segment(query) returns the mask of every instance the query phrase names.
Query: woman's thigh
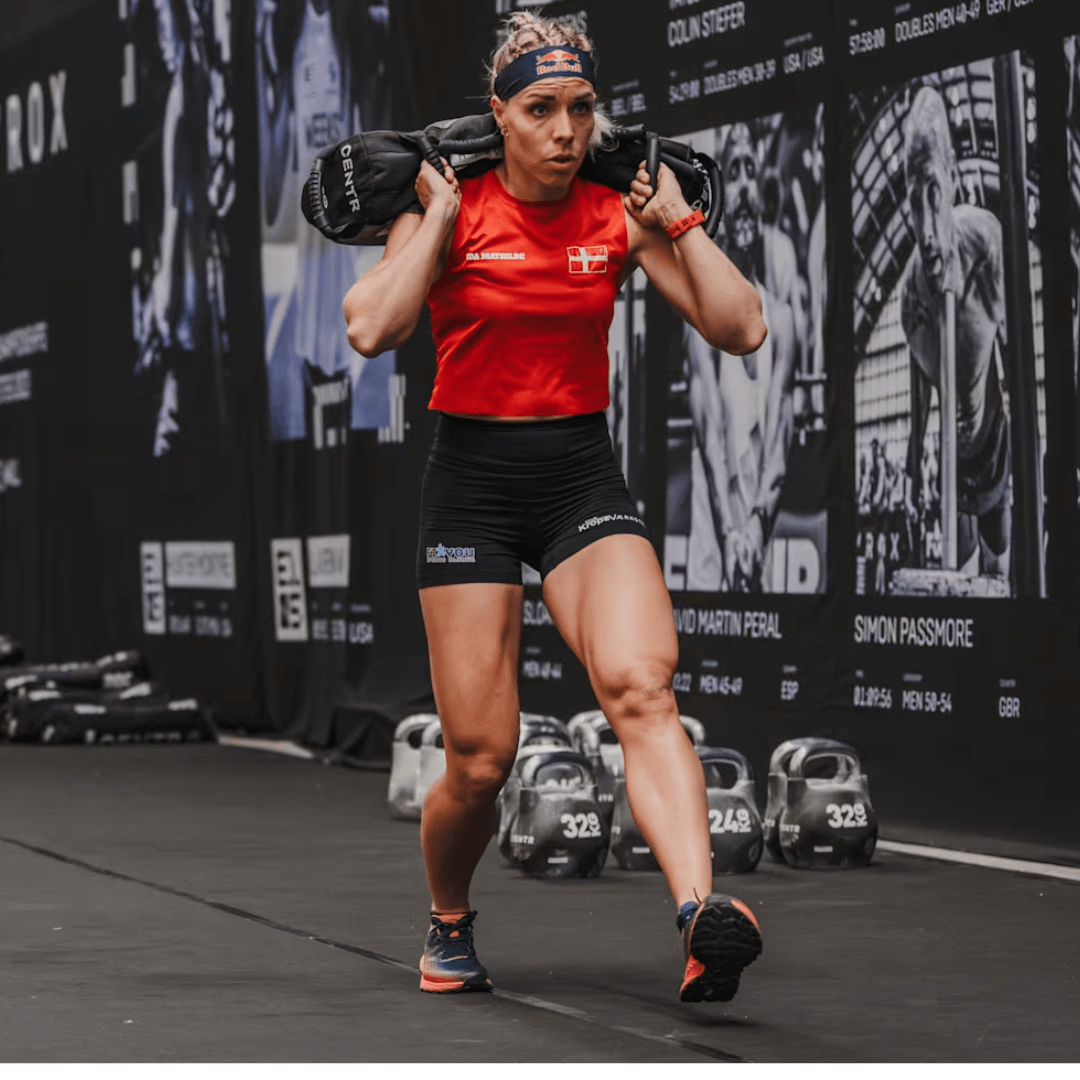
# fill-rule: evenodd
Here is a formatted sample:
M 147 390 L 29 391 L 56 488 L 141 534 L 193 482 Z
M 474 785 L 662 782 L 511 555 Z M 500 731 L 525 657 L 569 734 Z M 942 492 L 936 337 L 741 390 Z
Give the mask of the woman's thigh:
M 669 683 L 678 659 L 678 646 L 671 601 L 655 552 L 649 540 L 630 534 L 616 534 L 599 539 L 562 562 L 547 575 L 544 586 L 545 601 L 560 632 L 587 669 L 597 693 L 608 687 L 633 689 L 629 684 L 666 678 Z
M 419 593 L 428 640 L 434 696 L 442 727 L 448 765 L 452 767 L 455 758 L 480 754 L 512 762 L 518 746 L 518 713 L 517 671 L 522 613 L 522 586 L 499 583 L 463 583 L 422 588 Z

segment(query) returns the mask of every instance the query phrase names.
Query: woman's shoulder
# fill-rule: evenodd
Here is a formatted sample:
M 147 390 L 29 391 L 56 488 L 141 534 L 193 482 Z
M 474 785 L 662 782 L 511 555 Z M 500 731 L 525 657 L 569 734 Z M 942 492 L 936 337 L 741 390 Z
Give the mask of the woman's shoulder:
M 574 179 L 574 184 L 579 193 L 579 197 L 601 204 L 608 203 L 622 205 L 622 194 L 605 184 L 576 175 Z
M 458 184 L 463 196 L 467 193 L 475 197 L 489 186 L 494 177 L 494 168 L 490 168 L 481 173 L 464 178 L 458 178 Z

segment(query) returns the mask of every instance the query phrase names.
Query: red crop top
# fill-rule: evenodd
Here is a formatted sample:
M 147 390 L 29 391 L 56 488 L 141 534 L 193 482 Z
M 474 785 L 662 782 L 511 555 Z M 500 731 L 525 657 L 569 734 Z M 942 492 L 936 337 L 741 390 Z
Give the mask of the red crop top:
M 609 404 L 607 343 L 619 278 L 627 259 L 628 241 L 621 195 L 608 187 L 574 177 L 563 200 L 530 203 L 510 196 L 493 169 L 479 177 L 461 181 L 462 202 L 443 273 L 428 293 L 438 367 L 429 408 L 454 413 L 501 416 L 576 415 L 604 410 Z

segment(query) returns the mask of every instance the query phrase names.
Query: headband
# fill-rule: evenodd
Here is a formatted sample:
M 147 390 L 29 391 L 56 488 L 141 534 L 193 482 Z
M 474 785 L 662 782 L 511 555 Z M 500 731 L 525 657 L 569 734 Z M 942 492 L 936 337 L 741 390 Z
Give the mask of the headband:
M 499 73 L 495 81 L 495 94 L 504 102 L 531 84 L 543 78 L 564 77 L 581 77 L 591 84 L 595 84 L 595 69 L 591 54 L 570 46 L 543 46 L 529 51 L 516 58 Z

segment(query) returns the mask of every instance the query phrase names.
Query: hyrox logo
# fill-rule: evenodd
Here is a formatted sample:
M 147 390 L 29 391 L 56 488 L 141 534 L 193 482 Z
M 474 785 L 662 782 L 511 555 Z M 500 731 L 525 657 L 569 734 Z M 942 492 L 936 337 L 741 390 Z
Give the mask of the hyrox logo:
M 46 123 L 47 111 L 43 84 L 37 81 L 31 82 L 23 95 L 12 93 L 6 97 L 3 110 L 5 129 L 5 169 L 8 174 L 21 171 L 29 165 L 37 165 L 44 159 L 47 145 L 49 155 L 54 156 L 66 150 L 68 145 L 64 107 L 67 72 L 62 70 L 49 75 L 47 79 L 50 102 L 50 124 Z

